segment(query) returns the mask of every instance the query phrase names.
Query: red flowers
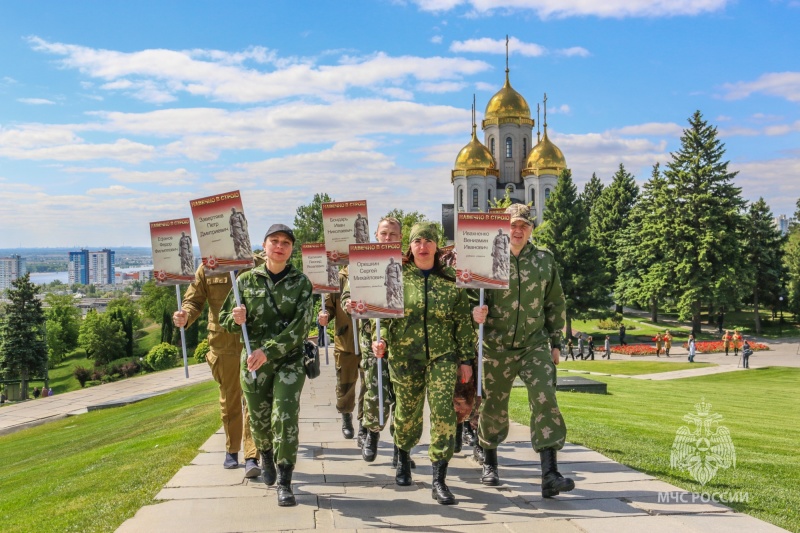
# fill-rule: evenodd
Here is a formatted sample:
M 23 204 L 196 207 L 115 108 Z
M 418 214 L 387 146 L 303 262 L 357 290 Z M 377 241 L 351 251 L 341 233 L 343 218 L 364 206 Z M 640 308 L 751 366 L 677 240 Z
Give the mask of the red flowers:
M 720 340 L 718 341 L 696 341 L 696 351 L 703 353 L 720 353 L 725 352 L 724 343 Z M 752 350 L 757 351 L 769 350 L 768 345 L 761 343 L 753 342 L 749 342 Z M 734 352 L 733 342 L 729 348 L 729 352 Z M 688 343 L 683 343 L 684 348 L 688 349 Z M 742 348 L 741 343 L 739 348 Z
M 611 346 L 611 352 L 634 356 L 656 355 L 656 348 L 648 344 L 634 344 L 625 346 L 617 345 Z

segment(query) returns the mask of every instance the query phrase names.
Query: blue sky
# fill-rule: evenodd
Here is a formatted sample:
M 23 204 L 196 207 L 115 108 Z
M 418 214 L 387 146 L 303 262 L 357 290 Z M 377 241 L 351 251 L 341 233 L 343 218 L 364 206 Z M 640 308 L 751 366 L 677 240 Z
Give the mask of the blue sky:
M 330 2 L 152 2 L 1 2 L 0 12 L 0 247 L 149 245 L 148 222 L 190 216 L 189 199 L 240 189 L 255 245 L 272 222 L 292 223 L 297 206 L 308 203 L 315 192 L 326 192 L 338 201 L 368 199 L 371 218 L 396 207 L 439 217 L 441 203 L 453 202 L 449 175 L 458 151 L 469 141 L 472 95 L 476 95 L 479 122 L 488 101 L 504 82 L 506 33 L 510 38 L 510 81 L 533 108 L 548 93 L 548 134 L 563 151 L 580 190 L 594 171 L 607 184 L 621 162 L 643 183 L 656 161 L 666 165 L 695 109 L 718 128 L 745 199 L 764 197 L 775 214 L 791 215 L 800 193 L 800 1 L 641 0 L 390 0 Z

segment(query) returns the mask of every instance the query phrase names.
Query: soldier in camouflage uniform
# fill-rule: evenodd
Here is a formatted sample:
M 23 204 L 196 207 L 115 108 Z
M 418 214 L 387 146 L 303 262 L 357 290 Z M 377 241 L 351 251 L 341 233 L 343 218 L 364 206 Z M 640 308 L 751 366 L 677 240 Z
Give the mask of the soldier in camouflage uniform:
M 430 223 L 418 223 L 411 229 L 410 244 L 403 270 L 405 318 L 383 320 L 381 324 L 381 342 L 373 342 L 373 351 L 378 358 L 388 353 L 391 378 L 396 396 L 395 429 L 394 440 L 399 450 L 396 483 L 403 486 L 412 484 L 408 452 L 419 442 L 423 428 L 423 410 L 426 390 L 430 409 L 431 440 L 428 453 L 433 465 L 432 497 L 440 504 L 455 504 L 455 499 L 445 482 L 449 460 L 453 456 L 456 425 L 456 415 L 453 405 L 454 390 L 457 377 L 467 382 L 471 378 L 475 339 L 469 318 L 469 303 L 465 290 L 456 288 L 454 269 L 441 265 L 437 227 Z
M 270 485 L 276 482 L 274 464 L 277 464 L 278 502 L 280 506 L 297 505 L 290 485 L 298 448 L 300 394 L 306 378 L 303 363 L 303 346 L 312 325 L 312 285 L 308 278 L 288 263 L 295 239 L 291 229 L 281 224 L 274 224 L 267 232 L 264 242 L 265 264 L 241 275 L 237 280 L 242 306 L 237 306 L 233 291 L 228 295 L 220 315 L 220 324 L 230 332 L 241 332 L 241 324 L 246 323 L 252 352 L 249 356 L 243 348 L 241 355 L 241 386 L 247 400 L 254 440 L 261 453 L 263 476 L 266 484 Z M 251 371 L 256 371 L 256 378 L 252 376 Z
M 352 321 L 350 316 L 341 305 L 341 294 L 328 294 L 325 303 L 325 324 L 332 315 L 335 320 L 335 348 L 334 353 L 336 369 L 336 410 L 342 417 L 342 431 L 345 438 L 352 439 L 354 435 L 354 430 L 352 420 L 352 413 L 357 404 L 357 418 L 359 422 L 359 432 L 362 433 L 363 405 L 363 400 L 365 392 L 364 379 L 364 372 L 360 368 L 360 357 L 356 355 L 354 346 L 355 342 L 352 327 Z M 348 270 L 346 266 L 338 273 L 338 280 L 340 292 L 344 290 L 348 277 Z M 362 382 L 356 399 L 356 383 Z
M 200 265 L 195 274 L 195 279 L 186 291 L 182 304 L 182 309 L 173 313 L 173 322 L 178 327 L 188 327 L 199 317 L 207 301 L 209 306 L 208 319 L 208 339 L 209 349 L 206 358 L 215 381 L 219 384 L 221 416 L 226 437 L 226 456 L 223 466 L 229 469 L 238 468 L 238 456 L 244 436 L 245 475 L 249 478 L 257 477 L 261 474 L 258 464 L 258 453 L 249 426 L 249 416 L 243 401 L 242 390 L 239 377 L 240 357 L 242 345 L 238 336 L 227 332 L 219 323 L 219 313 L 225 299 L 231 288 L 230 274 L 207 278 L 204 264 Z M 263 258 L 255 255 L 256 263 L 263 263 Z
M 483 463 L 482 484 L 498 486 L 497 446 L 508 436 L 509 424 L 508 402 L 515 377 L 519 376 L 527 388 L 531 411 L 530 426 L 532 447 L 540 453 L 542 470 L 542 496 L 549 497 L 574 489 L 574 481 L 560 475 L 557 468 L 556 453 L 565 444 L 566 428 L 556 400 L 556 366 L 560 359 L 561 331 L 565 323 L 565 299 L 554 258 L 548 250 L 536 248 L 529 241 L 533 227 L 529 206 L 515 203 L 505 211 L 511 214 L 511 272 L 509 290 L 486 290 L 486 306 L 473 308 L 473 318 L 478 323 L 484 323 L 484 366 L 483 383 L 484 397 L 481 407 L 478 437 L 485 456 Z

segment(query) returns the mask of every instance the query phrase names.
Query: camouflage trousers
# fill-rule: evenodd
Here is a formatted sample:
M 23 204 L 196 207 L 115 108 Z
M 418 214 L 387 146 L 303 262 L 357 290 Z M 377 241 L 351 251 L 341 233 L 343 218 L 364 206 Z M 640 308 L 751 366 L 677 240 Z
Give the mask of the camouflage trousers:
M 431 461 L 450 460 L 454 452 L 456 424 L 456 414 L 453 405 L 454 390 L 457 377 L 457 365 L 453 354 L 448 354 L 432 360 L 406 360 L 390 359 L 390 373 L 396 397 L 394 442 L 402 450 L 409 451 L 419 442 L 423 429 L 423 411 L 426 390 L 430 413 L 430 444 L 428 453 Z
M 352 413 L 355 407 L 357 407 L 357 417 L 360 421 L 363 416 L 363 400 L 365 392 L 363 371 L 360 368 L 360 357 L 351 352 L 340 351 L 338 348 L 334 350 L 334 355 L 336 371 L 336 408 L 338 413 Z M 361 383 L 357 401 L 356 398 L 356 387 L 359 380 Z
M 556 368 L 552 360 L 549 346 L 546 344 L 535 347 L 507 351 L 500 353 L 484 350 L 483 387 L 484 396 L 481 405 L 478 436 L 480 447 L 494 449 L 507 438 L 509 430 L 509 413 L 508 408 L 511 391 L 515 377 L 518 375 L 527 388 L 529 404 L 531 412 L 530 421 L 531 442 L 534 450 L 538 452 L 547 448 L 562 449 L 566 438 L 566 426 L 556 401 Z
M 306 377 L 300 353 L 287 358 L 277 362 L 268 361 L 257 370 L 255 380 L 247 369 L 245 359 L 242 360 L 241 373 L 241 386 L 246 399 L 250 415 L 250 425 L 255 443 L 259 450 L 274 449 L 274 460 L 277 465 L 295 465 L 299 442 L 299 419 L 300 397 Z
M 238 453 L 242 448 L 242 442 L 244 442 L 244 454 L 246 459 L 259 457 L 249 425 L 249 414 L 246 408 L 239 379 L 239 368 L 240 360 L 239 351 L 215 349 L 213 346 L 207 354 L 206 359 L 214 379 L 219 384 L 219 398 L 221 418 L 226 438 L 226 451 L 230 453 Z
M 394 421 L 392 417 L 392 411 L 395 407 L 395 400 L 394 389 L 390 378 L 389 365 L 385 357 L 382 362 L 382 372 L 384 423 L 380 425 L 380 404 L 378 390 L 378 360 L 370 353 L 362 352 L 362 364 L 365 386 L 362 390 L 366 389 L 363 398 L 363 412 L 362 425 L 372 431 L 382 431 L 385 427 L 388 420 L 392 419 L 390 430 L 394 434 Z

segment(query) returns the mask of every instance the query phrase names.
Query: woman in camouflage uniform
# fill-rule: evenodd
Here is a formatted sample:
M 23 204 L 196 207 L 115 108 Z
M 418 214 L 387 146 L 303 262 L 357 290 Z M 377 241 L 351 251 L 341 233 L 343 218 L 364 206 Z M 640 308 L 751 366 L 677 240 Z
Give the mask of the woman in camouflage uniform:
M 468 299 L 465 290 L 456 288 L 453 269 L 442 266 L 438 246 L 438 231 L 432 223 L 420 223 L 411 228 L 409 249 L 406 254 L 403 269 L 405 317 L 400 319 L 383 320 L 381 326 L 381 341 L 373 343 L 373 351 L 378 358 L 388 353 L 390 374 L 396 396 L 395 429 L 394 440 L 398 448 L 397 485 L 406 486 L 412 483 L 408 451 L 419 442 L 423 427 L 423 409 L 426 390 L 430 409 L 431 440 L 428 453 L 433 467 L 432 496 L 441 504 L 455 504 L 455 499 L 445 482 L 448 463 L 454 452 L 454 440 L 456 428 L 456 414 L 452 404 L 457 376 L 463 381 L 471 380 L 475 341 L 470 319 Z
M 267 486 L 276 482 L 275 464 L 277 464 L 278 502 L 280 506 L 297 505 L 290 486 L 298 448 L 300 394 L 305 381 L 303 362 L 303 344 L 312 326 L 312 285 L 308 278 L 288 263 L 295 239 L 291 229 L 281 224 L 274 224 L 266 233 L 264 243 L 265 263 L 239 276 L 237 282 L 242 305 L 237 307 L 233 292 L 229 293 L 220 315 L 220 323 L 227 331 L 240 332 L 242 324 L 246 323 L 253 352 L 249 356 L 243 348 L 241 359 L 241 385 L 249 409 L 252 434 L 261 454 L 263 478 Z

